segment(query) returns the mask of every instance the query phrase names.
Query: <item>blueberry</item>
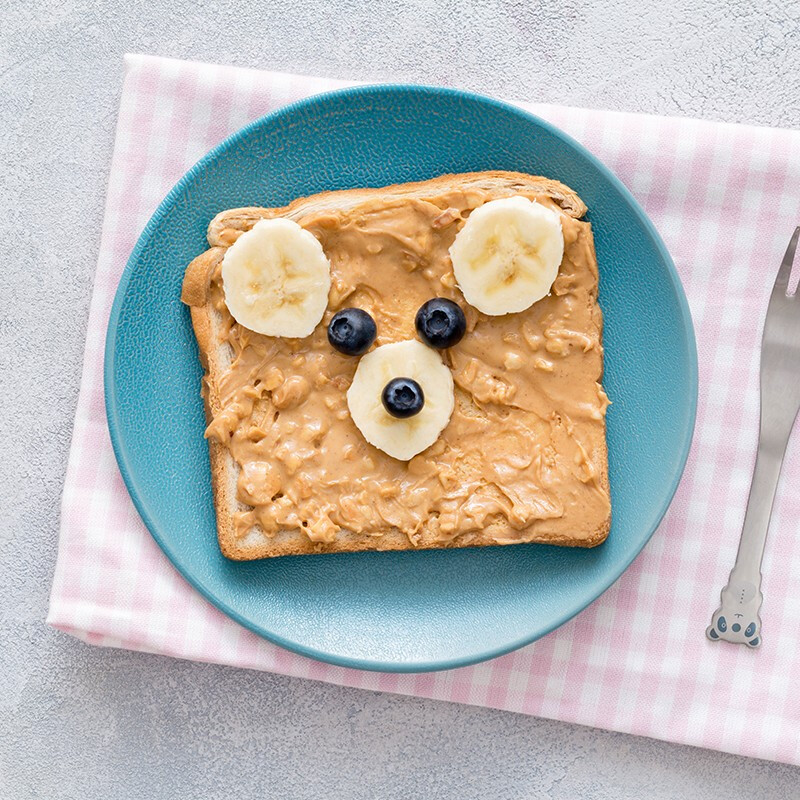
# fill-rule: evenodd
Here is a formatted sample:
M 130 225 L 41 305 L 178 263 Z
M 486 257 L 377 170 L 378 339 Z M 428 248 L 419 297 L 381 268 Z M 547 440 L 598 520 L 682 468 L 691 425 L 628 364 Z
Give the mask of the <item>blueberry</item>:
M 382 402 L 388 413 L 397 418 L 408 418 L 417 414 L 422 410 L 424 403 L 424 394 L 420 385 L 412 379 L 400 377 L 389 381 L 382 392 Z
M 466 320 L 463 311 L 455 302 L 442 298 L 433 298 L 422 305 L 418 311 L 415 320 L 416 328 L 422 340 L 430 346 L 439 349 L 451 348 L 462 339 L 466 330 Z
M 328 338 L 331 345 L 338 351 L 346 355 L 358 356 L 366 352 L 374 341 L 376 337 L 376 325 L 372 317 L 362 309 L 354 308 L 346 308 L 336 313 L 331 320 L 328 327 Z
M 751 622 L 747 627 L 744 634 L 746 638 L 752 637 L 755 632 L 756 627 L 755 622 Z
M 736 633 L 738 633 L 741 629 L 741 625 L 738 623 L 734 623 L 731 627 L 732 631 Z

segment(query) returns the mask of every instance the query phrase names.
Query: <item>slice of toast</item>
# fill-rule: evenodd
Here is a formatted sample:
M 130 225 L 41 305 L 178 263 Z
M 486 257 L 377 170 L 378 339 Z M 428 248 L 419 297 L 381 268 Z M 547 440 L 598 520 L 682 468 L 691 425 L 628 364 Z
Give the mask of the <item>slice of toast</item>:
M 597 301 L 598 273 L 590 223 L 580 220 L 587 208 L 573 191 L 555 180 L 520 173 L 494 171 L 443 176 L 427 181 L 386 187 L 327 192 L 300 199 L 283 208 L 244 208 L 222 211 L 208 226 L 209 249 L 192 261 L 185 273 L 182 298 L 189 307 L 202 365 L 213 490 L 221 551 L 235 561 L 294 554 L 475 546 L 532 542 L 589 547 L 602 543 L 608 535 L 611 514 L 605 433 L 606 397 L 600 384 L 603 369 L 602 316 Z M 327 342 L 326 329 L 333 312 L 353 305 L 369 311 L 377 323 L 379 345 L 415 337 L 415 310 L 434 295 L 451 298 L 464 308 L 469 328 L 463 340 L 442 355 L 455 380 L 456 408 L 439 441 L 407 463 L 393 459 L 365 442 L 349 416 L 345 396 L 359 359 L 336 354 Z M 487 201 L 517 195 L 533 199 L 560 213 L 565 240 L 564 259 L 550 295 L 520 313 L 490 318 L 467 305 L 455 282 L 448 250 L 471 211 Z M 317 237 L 331 263 L 332 284 L 327 312 L 312 335 L 302 340 L 265 337 L 239 326 L 226 308 L 220 268 L 226 248 L 260 219 L 291 218 Z

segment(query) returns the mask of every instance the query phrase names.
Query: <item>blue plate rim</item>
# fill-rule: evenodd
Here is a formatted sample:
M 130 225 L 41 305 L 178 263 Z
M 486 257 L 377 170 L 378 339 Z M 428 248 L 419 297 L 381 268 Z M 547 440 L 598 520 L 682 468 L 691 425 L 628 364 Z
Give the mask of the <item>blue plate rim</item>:
M 104 397 L 108 427 L 113 450 L 124 482 L 134 505 L 148 530 L 162 551 L 181 576 L 209 602 L 242 626 L 283 648 L 309 658 L 341 667 L 388 673 L 412 673 L 448 670 L 468 666 L 502 656 L 534 642 L 561 626 L 592 604 L 620 578 L 652 537 L 670 506 L 685 469 L 695 429 L 699 382 L 696 337 L 687 298 L 670 253 L 653 223 L 625 185 L 604 163 L 579 142 L 549 122 L 518 106 L 470 91 L 420 84 L 388 83 L 354 86 L 316 94 L 286 105 L 256 119 L 223 140 L 193 165 L 178 181 L 159 204 L 138 238 L 124 269 L 115 293 L 107 327 L 104 355 Z M 590 585 L 582 598 L 574 603 L 549 625 L 503 646 L 461 657 L 419 662 L 390 662 L 338 655 L 296 643 L 272 632 L 247 619 L 184 570 L 177 555 L 162 536 L 144 498 L 138 491 L 135 473 L 130 470 L 125 445 L 118 422 L 120 412 L 114 376 L 117 329 L 123 301 L 137 261 L 149 242 L 150 236 L 170 207 L 195 176 L 266 122 L 288 117 L 324 98 L 333 97 L 351 98 L 363 95 L 409 92 L 437 95 L 448 95 L 465 101 L 486 104 L 521 117 L 545 130 L 579 152 L 620 194 L 651 239 L 666 266 L 674 289 L 686 338 L 691 398 L 689 419 L 681 446 L 680 467 L 675 471 L 663 504 L 656 514 L 650 529 L 638 545 L 632 548 L 629 557 L 617 563 L 611 578 Z

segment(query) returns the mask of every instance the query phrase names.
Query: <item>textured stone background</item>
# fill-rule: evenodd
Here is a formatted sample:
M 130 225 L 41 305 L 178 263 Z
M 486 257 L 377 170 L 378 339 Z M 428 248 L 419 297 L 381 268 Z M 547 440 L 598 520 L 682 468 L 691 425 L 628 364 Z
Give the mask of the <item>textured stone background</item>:
M 292 3 L 89 0 L 0 0 L 0 217 L 3 221 L 0 279 L 0 443 L 0 798 L 200 797 L 397 798 L 420 797 L 547 798 L 787 798 L 800 796 L 800 769 L 504 713 L 333 687 L 276 676 L 85 646 L 43 625 L 55 555 L 59 499 L 71 429 L 120 88 L 123 52 L 134 51 L 363 80 L 396 78 L 463 86 L 505 97 L 788 126 L 800 124 L 800 2 L 796 0 L 545 0 L 422 0 L 381 4 L 352 0 L 296 0 Z

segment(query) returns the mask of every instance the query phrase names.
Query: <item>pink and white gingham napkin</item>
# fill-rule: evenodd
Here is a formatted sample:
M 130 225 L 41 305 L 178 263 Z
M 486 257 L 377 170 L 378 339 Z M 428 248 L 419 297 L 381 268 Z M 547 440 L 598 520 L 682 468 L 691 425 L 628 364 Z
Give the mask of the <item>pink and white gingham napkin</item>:
M 489 706 L 792 763 L 800 762 L 800 435 L 790 445 L 777 497 L 764 568 L 763 646 L 757 650 L 706 641 L 704 633 L 735 555 L 757 441 L 760 326 L 777 266 L 794 226 L 800 222 L 800 132 L 540 105 L 529 107 L 585 144 L 620 176 L 649 213 L 670 248 L 688 295 L 697 333 L 700 367 L 700 393 L 696 435 L 684 478 L 665 520 L 639 558 L 612 588 L 575 619 L 531 646 L 488 663 L 447 672 L 415 675 L 376 674 L 334 667 L 297 656 L 255 636 L 209 605 L 176 573 L 151 538 L 132 506 L 114 460 L 104 414 L 102 366 L 105 329 L 117 282 L 140 231 L 164 195 L 194 162 L 231 132 L 288 101 L 343 85 L 327 80 L 136 56 L 128 57 L 86 346 L 83 374 L 64 492 L 59 550 L 47 622 L 88 642 L 259 669 L 348 685 Z

